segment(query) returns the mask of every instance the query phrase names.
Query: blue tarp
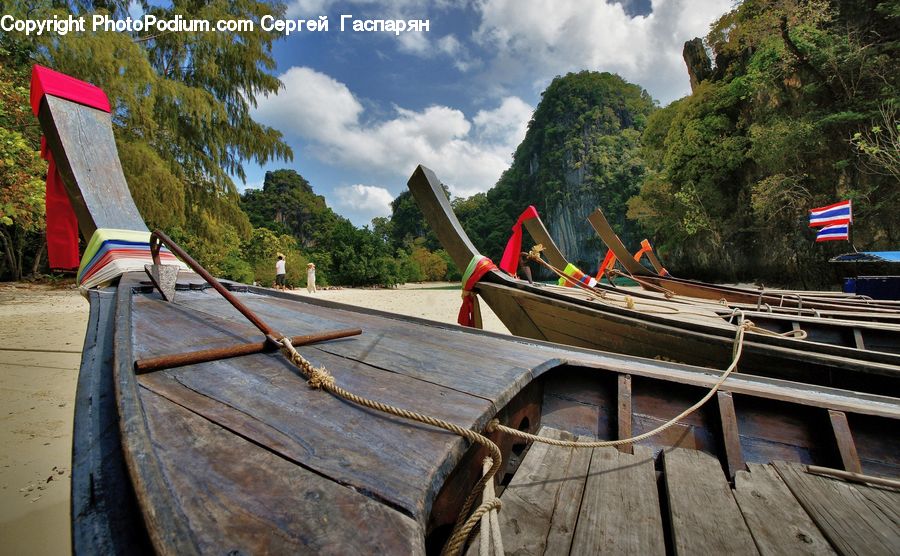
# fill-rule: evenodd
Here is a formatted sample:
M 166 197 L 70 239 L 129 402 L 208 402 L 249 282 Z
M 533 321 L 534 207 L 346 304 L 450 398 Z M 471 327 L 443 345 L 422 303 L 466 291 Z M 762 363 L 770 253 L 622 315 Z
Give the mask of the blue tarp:
M 900 251 L 885 251 L 881 252 L 860 252 L 843 254 L 830 259 L 830 262 L 891 262 L 900 263 Z

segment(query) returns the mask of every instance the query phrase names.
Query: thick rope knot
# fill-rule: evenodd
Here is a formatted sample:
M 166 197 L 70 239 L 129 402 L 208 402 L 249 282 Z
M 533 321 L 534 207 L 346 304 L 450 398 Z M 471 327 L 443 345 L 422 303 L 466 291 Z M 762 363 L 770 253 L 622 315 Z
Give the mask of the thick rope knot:
M 313 368 L 307 383 L 312 389 L 330 389 L 334 387 L 335 383 L 335 379 L 332 374 L 323 367 Z
M 635 303 L 634 299 L 629 295 L 624 296 L 624 300 L 628 309 L 635 309 Z
M 526 257 L 530 260 L 536 261 L 540 259 L 541 254 L 545 249 L 542 244 L 535 244 L 528 253 Z
M 485 427 L 484 430 L 487 433 L 492 433 L 496 431 L 497 427 L 500 423 L 499 419 L 494 418 L 490 420 Z

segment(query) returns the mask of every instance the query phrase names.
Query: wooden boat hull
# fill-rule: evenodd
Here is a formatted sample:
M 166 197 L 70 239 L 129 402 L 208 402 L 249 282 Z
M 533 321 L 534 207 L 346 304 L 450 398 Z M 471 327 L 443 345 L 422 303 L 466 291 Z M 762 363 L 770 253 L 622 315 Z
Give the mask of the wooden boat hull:
M 724 324 L 693 321 L 674 315 L 648 314 L 571 295 L 565 295 L 517 280 L 496 270 L 486 273 L 475 288 L 514 334 L 578 346 L 724 369 L 731 360 L 734 329 Z M 739 366 L 740 372 L 893 395 L 900 393 L 900 356 L 890 353 L 865 351 L 850 347 L 803 342 L 788 338 L 763 335 L 749 335 L 745 341 L 746 357 Z M 478 253 L 463 231 L 444 196 L 438 179 L 431 171 L 420 166 L 409 180 L 409 186 L 426 218 L 444 246 L 461 268 Z

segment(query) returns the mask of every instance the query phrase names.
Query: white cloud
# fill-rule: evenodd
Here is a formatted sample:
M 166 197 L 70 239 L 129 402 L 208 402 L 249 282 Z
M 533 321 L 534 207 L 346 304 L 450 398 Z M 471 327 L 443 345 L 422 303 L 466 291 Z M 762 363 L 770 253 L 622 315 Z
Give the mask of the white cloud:
M 585 69 L 618 73 L 628 80 L 640 84 L 665 104 L 689 92 L 689 81 L 681 55 L 684 42 L 698 36 L 705 36 L 711 23 L 731 8 L 732 0 L 653 0 L 651 13 L 646 16 L 628 16 L 619 3 L 606 0 L 583 2 L 572 0 L 554 2 L 551 10 L 543 0 L 484 0 L 478 4 L 483 18 L 472 38 L 486 49 L 497 52 L 487 67 L 487 73 L 502 82 L 514 84 L 525 78 L 532 78 L 536 88 L 542 89 L 554 75 Z
M 356 123 L 364 108 L 345 85 L 324 74 L 305 67 L 293 67 L 279 77 L 285 87 L 276 95 L 258 98 L 258 106 L 255 111 L 255 117 L 271 126 L 284 131 L 289 130 L 300 136 L 335 136 Z
M 348 215 L 353 221 L 369 221 L 376 216 L 388 216 L 392 213 L 390 205 L 394 197 L 388 190 L 382 187 L 359 184 L 349 186 L 339 187 L 334 190 L 336 198 L 335 204 L 340 214 Z
M 430 106 L 419 112 L 396 106 L 392 118 L 377 122 L 366 122 L 362 105 L 344 84 L 310 68 L 294 67 L 279 77 L 286 86 L 278 95 L 261 98 L 253 118 L 283 132 L 290 138 L 300 138 L 312 146 L 304 151 L 330 165 L 351 168 L 396 183 L 404 183 L 417 164 L 429 165 L 447 184 L 455 195 L 466 196 L 490 189 L 510 163 L 512 154 L 524 136 L 533 109 L 517 97 L 503 98 L 495 109 L 479 111 L 471 121 L 460 110 L 445 106 Z
M 451 58 L 455 67 L 460 71 L 464 73 L 481 64 L 481 60 L 473 57 L 468 50 L 459 40 L 455 35 L 449 34 L 434 42 L 436 54 L 443 54 Z

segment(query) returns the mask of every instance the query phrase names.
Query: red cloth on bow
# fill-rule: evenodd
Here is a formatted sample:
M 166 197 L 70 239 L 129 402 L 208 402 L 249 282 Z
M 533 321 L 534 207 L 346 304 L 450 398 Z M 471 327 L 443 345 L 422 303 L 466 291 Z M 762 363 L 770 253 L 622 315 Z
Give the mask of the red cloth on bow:
M 522 235 L 522 223 L 526 220 L 539 217 L 534 206 L 529 205 L 521 214 L 512 228 L 512 234 L 505 249 L 499 267 L 510 274 L 516 274 L 521 251 Z
M 42 139 L 42 157 L 49 161 L 46 194 L 46 227 L 49 267 L 56 269 L 70 269 L 79 267 L 78 234 L 78 223 L 62 180 L 51 153 L 46 147 L 46 142 Z M 104 92 L 99 87 L 35 64 L 33 68 L 30 97 L 33 113 L 37 116 L 44 94 L 50 94 L 110 113 L 110 104 Z
M 477 307 L 477 299 L 472 291 L 476 283 L 488 272 L 497 268 L 491 260 L 487 257 L 482 257 L 477 263 L 472 273 L 465 282 L 463 286 L 462 299 L 462 304 L 458 316 L 458 323 L 464 326 L 475 327 L 476 323 L 476 315 L 480 317 Z

